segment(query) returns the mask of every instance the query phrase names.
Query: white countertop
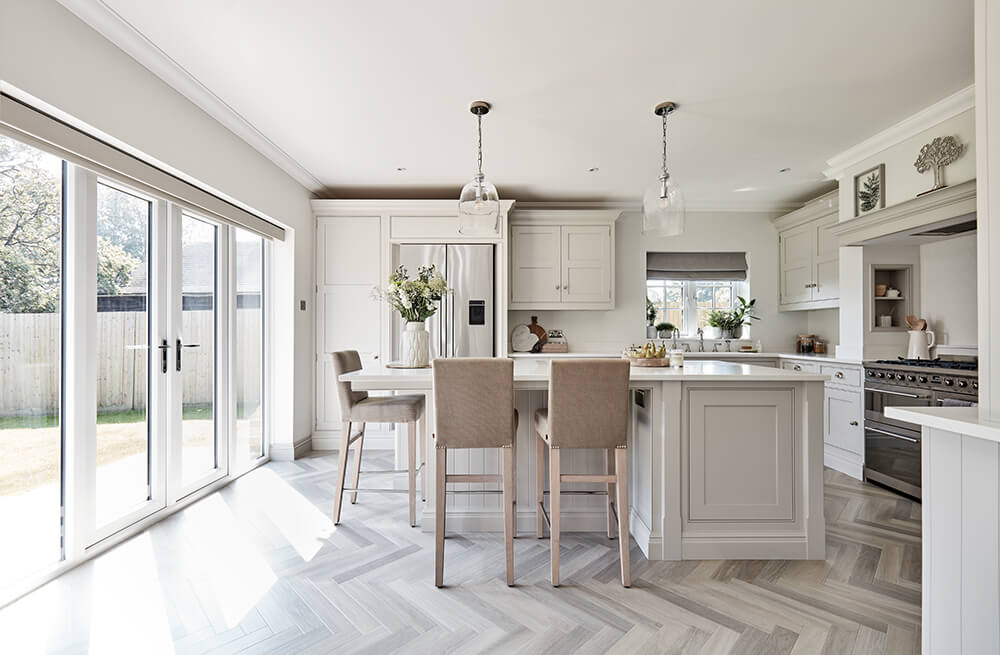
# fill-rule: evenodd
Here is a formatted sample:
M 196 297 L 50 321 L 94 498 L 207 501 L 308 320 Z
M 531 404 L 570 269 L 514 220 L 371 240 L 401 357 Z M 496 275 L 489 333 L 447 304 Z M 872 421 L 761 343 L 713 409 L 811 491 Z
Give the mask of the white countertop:
M 932 428 L 993 441 L 1000 442 L 1000 425 L 983 421 L 979 417 L 979 407 L 887 407 L 884 411 L 887 417 L 909 422 Z
M 720 358 L 733 359 L 788 359 L 816 361 L 826 363 L 860 365 L 861 361 L 856 359 L 840 358 L 826 354 L 817 355 L 813 354 L 766 352 L 684 352 L 685 358 L 698 359 L 716 359 Z M 580 352 L 558 353 L 538 353 L 512 352 L 508 356 L 515 359 L 541 359 L 611 357 L 616 359 L 621 353 L 592 353 Z
M 697 382 L 748 382 L 767 381 L 798 382 L 822 382 L 828 380 L 829 376 L 754 365 L 728 362 L 699 360 L 701 361 L 686 361 L 684 368 L 652 367 L 631 366 L 631 382 L 671 382 L 676 381 Z M 432 369 L 403 369 L 380 366 L 342 375 L 339 380 L 351 382 L 358 390 L 430 390 L 432 386 Z M 514 386 L 529 387 L 549 382 L 549 358 L 541 357 L 533 360 L 514 359 Z

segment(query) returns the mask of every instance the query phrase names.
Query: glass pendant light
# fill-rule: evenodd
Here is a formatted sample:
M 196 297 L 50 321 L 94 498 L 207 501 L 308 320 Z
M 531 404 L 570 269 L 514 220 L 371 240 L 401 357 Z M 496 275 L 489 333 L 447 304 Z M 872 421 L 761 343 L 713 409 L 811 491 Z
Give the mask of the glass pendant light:
M 654 236 L 675 236 L 684 232 L 685 211 L 683 194 L 676 183 L 672 180 L 667 168 L 667 116 L 677 109 L 674 102 L 663 102 L 655 107 L 654 113 L 662 118 L 662 164 L 660 178 L 645 192 L 643 200 L 643 234 Z
M 482 171 L 482 117 L 490 111 L 491 105 L 484 101 L 475 101 L 470 106 L 470 111 L 477 117 L 478 131 L 478 168 L 475 177 L 462 188 L 459 199 L 458 226 L 459 233 L 471 235 L 497 235 L 500 230 L 500 203 L 496 187 L 486 179 Z

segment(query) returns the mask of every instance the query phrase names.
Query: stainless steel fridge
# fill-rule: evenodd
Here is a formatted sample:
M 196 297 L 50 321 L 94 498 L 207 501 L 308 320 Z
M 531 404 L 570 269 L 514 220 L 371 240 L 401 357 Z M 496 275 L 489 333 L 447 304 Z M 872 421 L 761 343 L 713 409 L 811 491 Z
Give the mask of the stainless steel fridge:
M 491 357 L 495 355 L 495 319 L 494 315 L 495 273 L 495 246 L 491 244 L 406 244 L 393 247 L 394 267 L 405 266 L 410 277 L 415 276 L 419 267 L 433 265 L 442 273 L 453 292 L 442 300 L 442 307 L 426 322 L 430 335 L 430 358 L 443 357 Z M 393 312 L 393 360 L 398 360 L 399 336 L 403 323 L 398 313 Z

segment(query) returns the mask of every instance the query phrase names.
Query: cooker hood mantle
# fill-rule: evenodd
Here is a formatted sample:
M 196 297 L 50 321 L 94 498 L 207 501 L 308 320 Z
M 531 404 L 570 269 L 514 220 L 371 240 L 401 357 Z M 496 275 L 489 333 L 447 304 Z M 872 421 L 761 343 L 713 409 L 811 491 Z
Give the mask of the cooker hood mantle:
M 951 237 L 970 232 L 976 218 L 976 180 L 973 179 L 839 223 L 830 229 L 837 238 L 840 246 L 851 246 L 890 243 L 924 243 Z

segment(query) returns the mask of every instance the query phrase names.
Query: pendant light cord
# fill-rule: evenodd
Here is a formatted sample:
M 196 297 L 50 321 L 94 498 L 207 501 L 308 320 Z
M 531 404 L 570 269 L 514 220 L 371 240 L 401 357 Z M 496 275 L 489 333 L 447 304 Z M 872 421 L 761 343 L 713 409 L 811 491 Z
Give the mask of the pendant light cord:
M 665 111 L 661 114 L 662 122 L 662 175 L 667 176 L 667 112 Z
M 482 114 L 477 114 L 478 143 L 478 173 L 481 178 L 482 175 Z

